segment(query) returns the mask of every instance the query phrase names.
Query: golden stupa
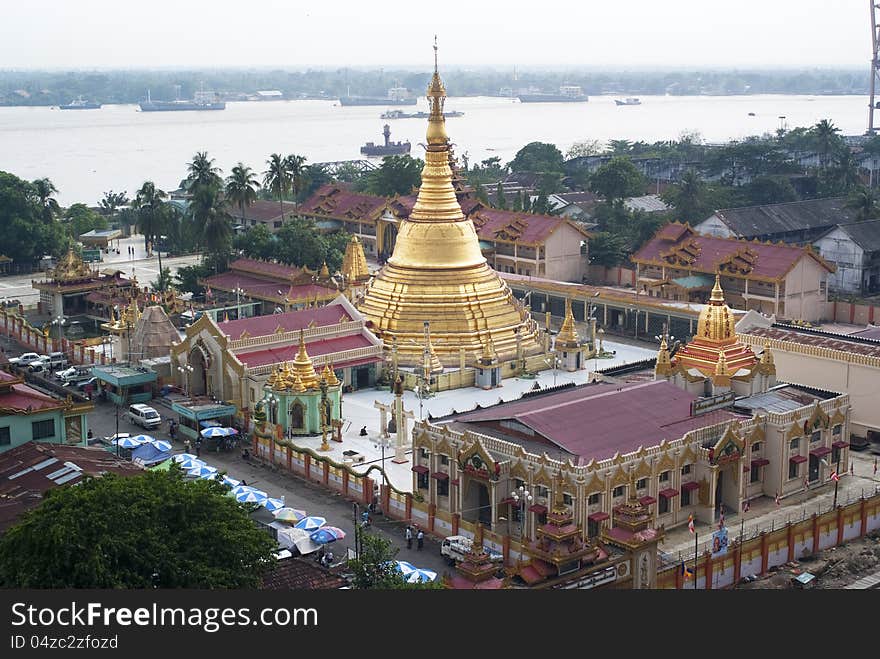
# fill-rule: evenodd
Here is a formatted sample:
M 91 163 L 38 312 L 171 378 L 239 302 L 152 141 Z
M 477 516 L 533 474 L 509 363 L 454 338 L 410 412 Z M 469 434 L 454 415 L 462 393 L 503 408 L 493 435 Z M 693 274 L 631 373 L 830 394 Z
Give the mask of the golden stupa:
M 446 93 L 437 68 L 437 47 L 435 42 L 435 69 L 427 93 L 430 110 L 428 122 L 426 152 L 421 185 L 413 210 L 400 224 L 392 256 L 374 278 L 358 308 L 372 324 L 371 328 L 388 346 L 396 336 L 398 361 L 405 366 L 421 366 L 424 360 L 423 323 L 429 321 L 434 351 L 445 366 L 458 365 L 460 350 L 465 349 L 467 363 L 474 364 L 480 357 L 487 339 L 491 339 L 500 359 L 505 360 L 541 353 L 539 329 L 524 307 L 515 300 L 509 287 L 487 263 L 481 252 L 475 226 L 464 215 L 456 197 L 450 165 L 450 147 L 443 110 Z

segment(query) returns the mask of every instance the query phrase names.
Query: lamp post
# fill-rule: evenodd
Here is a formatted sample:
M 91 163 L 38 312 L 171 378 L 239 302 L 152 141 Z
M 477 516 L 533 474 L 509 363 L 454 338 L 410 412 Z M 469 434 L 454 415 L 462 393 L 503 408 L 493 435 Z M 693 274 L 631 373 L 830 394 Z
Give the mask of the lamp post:
M 270 422 L 273 424 L 277 424 L 277 409 L 279 401 L 279 398 L 274 395 L 271 391 L 267 391 L 264 396 L 264 400 L 268 407 L 270 412 Z
M 374 448 L 381 448 L 381 463 L 383 478 L 383 483 L 387 488 L 388 482 L 388 478 L 385 469 L 385 452 L 386 448 L 392 448 L 391 439 L 380 436 L 373 439 L 373 444 Z
M 836 467 L 832 473 L 837 477 L 833 478 L 835 487 L 834 492 L 833 505 L 833 509 L 836 510 L 837 506 L 838 494 L 838 490 L 840 474 L 840 452 L 838 452 L 838 459 L 836 465 Z M 821 461 L 826 467 L 830 468 L 831 464 L 824 459 L 821 459 Z
M 560 363 L 561 365 L 561 359 L 555 354 L 550 358 L 543 361 L 553 369 L 553 386 L 556 387 L 557 372 L 557 368 Z
M 190 375 L 194 372 L 194 368 L 189 364 L 184 364 L 186 365 L 178 366 L 178 372 L 182 374 L 184 378 L 185 386 L 185 395 L 189 398 L 190 394 L 189 379 Z
M 63 325 L 65 318 L 62 313 L 57 316 L 50 322 L 58 327 L 58 350 L 63 352 Z
M 237 282 L 235 288 L 232 292 L 236 294 L 237 319 L 241 319 L 241 295 L 245 294 L 244 290 L 238 286 Z
M 527 507 L 534 498 L 524 485 L 512 491 L 510 496 L 514 499 L 515 504 L 518 506 L 519 514 L 520 537 L 521 541 L 523 539 L 525 515 Z

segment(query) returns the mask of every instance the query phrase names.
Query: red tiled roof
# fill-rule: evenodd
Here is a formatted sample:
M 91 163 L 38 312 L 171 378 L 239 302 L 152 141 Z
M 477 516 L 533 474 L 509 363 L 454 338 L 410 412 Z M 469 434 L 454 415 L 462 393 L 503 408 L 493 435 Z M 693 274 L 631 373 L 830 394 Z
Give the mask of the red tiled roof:
M 536 245 L 544 243 L 554 231 L 563 225 L 568 225 L 575 227 L 567 218 L 560 216 L 550 216 L 487 208 L 481 208 L 468 216 L 474 223 L 480 239 L 490 241 L 512 241 L 522 244 Z
M 331 304 L 317 309 L 305 309 L 278 314 L 274 314 L 241 319 L 218 323 L 219 328 L 228 338 L 239 339 L 245 331 L 251 337 L 265 336 L 274 334 L 279 326 L 283 332 L 295 331 L 308 328 L 311 323 L 318 327 L 335 325 L 341 321 L 347 322 L 353 319 L 341 304 Z
M 388 200 L 383 197 L 354 193 L 332 183 L 321 187 L 308 199 L 299 205 L 298 212 L 303 215 L 315 215 L 345 220 L 374 219 L 386 205 Z
M 0 410 L 46 410 L 61 407 L 63 402 L 40 392 L 32 388 L 25 384 L 12 384 L 7 391 L 0 392 Z
M 771 327 L 769 328 L 750 328 L 742 333 L 749 335 L 812 346 L 825 348 L 862 355 L 880 357 L 880 343 L 876 344 L 846 339 L 848 335 L 830 336 L 826 334 L 819 334 Z
M 652 381 L 645 383 L 621 385 L 607 383 L 588 385 L 499 405 L 487 409 L 461 414 L 455 422 L 470 423 L 514 419 L 572 454 L 580 457 L 579 463 L 610 458 L 617 452 L 624 454 L 643 446 L 657 445 L 664 439 L 668 441 L 681 438 L 688 431 L 741 417 L 725 410 L 718 410 L 696 417 L 690 416 L 690 404 L 698 397 L 666 381 Z
M 303 269 L 299 267 L 248 258 L 239 258 L 230 264 L 229 271 L 242 272 L 274 278 L 293 281 L 304 273 Z
M 373 345 L 366 336 L 359 334 L 346 336 L 319 341 L 307 342 L 306 347 L 309 356 L 313 358 L 318 356 L 340 352 Z M 293 360 L 298 351 L 298 346 L 295 342 L 291 344 L 275 348 L 258 350 L 250 352 L 241 352 L 236 354 L 237 359 L 251 368 L 265 365 Z
M 232 291 L 238 286 L 245 291 L 245 296 L 254 298 L 280 302 L 285 298 L 291 301 L 307 299 L 312 300 L 317 292 L 319 299 L 334 297 L 338 294 L 338 290 L 324 286 L 312 283 L 297 285 L 292 285 L 285 282 L 271 281 L 242 273 L 227 272 L 209 277 L 204 281 L 207 286 L 217 290 Z
M 346 580 L 324 568 L 312 561 L 298 557 L 292 557 L 276 562 L 274 566 L 263 578 L 262 589 L 269 590 L 297 590 L 338 589 L 347 585 Z
M 699 234 L 686 225 L 674 223 L 661 228 L 632 258 L 634 262 L 681 268 L 696 272 L 715 274 L 723 263 L 740 256 L 745 260 L 741 263 L 737 259 L 737 264 L 750 269 L 748 273 L 725 271 L 732 276 L 746 276 L 777 280 L 782 279 L 802 257 L 809 255 L 829 271 L 833 272 L 834 268 L 807 248 L 788 245 L 756 242 Z M 683 265 L 676 261 L 669 261 L 663 256 L 679 251 L 687 256 L 687 264 Z
M 281 204 L 277 201 L 257 200 L 251 205 L 245 208 L 243 216 L 237 204 L 231 204 L 228 209 L 231 216 L 237 219 L 255 220 L 263 222 L 281 219 Z M 286 202 L 284 205 L 285 214 L 294 212 L 294 204 Z

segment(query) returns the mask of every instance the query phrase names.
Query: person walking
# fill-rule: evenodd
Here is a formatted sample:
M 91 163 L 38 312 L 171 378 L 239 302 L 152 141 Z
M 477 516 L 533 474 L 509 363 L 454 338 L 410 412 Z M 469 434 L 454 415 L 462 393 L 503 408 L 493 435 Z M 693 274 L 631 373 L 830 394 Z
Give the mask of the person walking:
M 196 439 L 195 446 L 196 456 L 200 458 L 201 440 L 202 439 Z
M 411 527 L 408 524 L 405 530 L 405 537 L 408 551 L 412 549 L 412 545 L 413 535 Z
M 191 449 L 191 444 L 189 439 L 190 438 L 186 437 L 183 443 L 184 447 L 184 452 L 189 453 Z
M 422 550 L 424 545 L 424 534 L 423 532 L 420 528 L 417 534 L 417 550 Z

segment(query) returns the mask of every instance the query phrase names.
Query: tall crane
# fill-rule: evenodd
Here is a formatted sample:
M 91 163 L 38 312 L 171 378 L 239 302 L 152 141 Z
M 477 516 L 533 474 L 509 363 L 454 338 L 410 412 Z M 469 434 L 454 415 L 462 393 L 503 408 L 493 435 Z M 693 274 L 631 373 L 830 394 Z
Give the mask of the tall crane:
M 874 115 L 877 104 L 875 93 L 877 89 L 877 83 L 880 78 L 880 24 L 878 26 L 876 12 L 878 6 L 873 0 L 869 0 L 871 18 L 872 40 L 872 48 L 871 71 L 868 125 L 867 133 L 870 135 L 876 134 L 877 128 L 874 122 Z

